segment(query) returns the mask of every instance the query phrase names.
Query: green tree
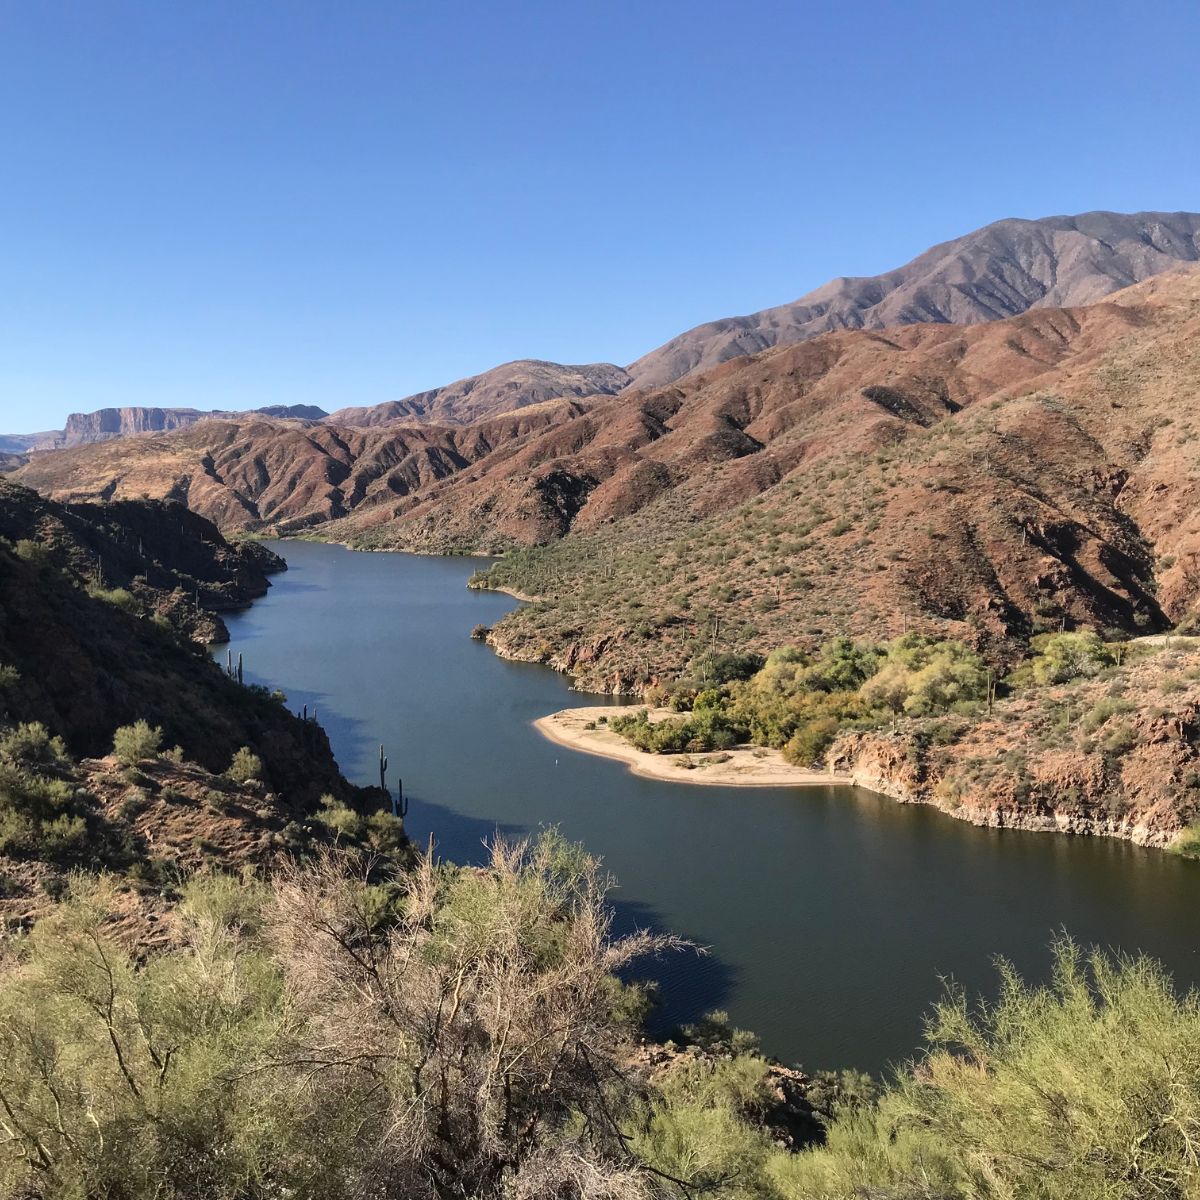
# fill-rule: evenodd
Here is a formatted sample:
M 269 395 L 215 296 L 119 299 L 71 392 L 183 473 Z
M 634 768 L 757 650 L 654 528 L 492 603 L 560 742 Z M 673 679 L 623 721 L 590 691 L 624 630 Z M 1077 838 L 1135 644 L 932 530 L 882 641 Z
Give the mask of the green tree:
M 1040 640 L 1040 645 L 1035 641 L 1038 652 L 1031 661 L 1034 680 L 1040 684 L 1060 683 L 1095 675 L 1114 662 L 1113 654 L 1093 630 L 1049 635 Z
M 139 720 L 132 725 L 120 727 L 114 732 L 113 753 L 121 765 L 132 766 L 143 760 L 156 757 L 161 746 L 163 730 L 159 727 L 151 727 L 147 721 Z

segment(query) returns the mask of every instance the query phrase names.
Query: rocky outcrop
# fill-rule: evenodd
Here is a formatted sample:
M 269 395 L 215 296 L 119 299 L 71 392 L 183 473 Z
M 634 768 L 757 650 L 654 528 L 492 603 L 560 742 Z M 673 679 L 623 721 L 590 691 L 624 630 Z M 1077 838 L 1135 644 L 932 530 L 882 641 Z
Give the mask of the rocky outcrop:
M 68 416 L 63 430 L 36 434 L 0 436 L 0 451 L 16 454 L 74 447 L 142 434 L 168 432 L 185 428 L 204 420 L 225 419 L 247 415 L 227 410 L 200 410 L 189 408 L 168 408 L 135 406 L 103 409 L 87 413 L 73 413 Z M 252 410 L 254 414 L 285 420 L 318 421 L 328 416 L 323 409 L 311 405 L 275 405 Z
M 106 503 L 58 504 L 10 482 L 0 479 L 0 535 L 14 543 L 32 539 L 47 559 L 92 591 L 126 590 L 145 610 L 165 618 L 179 631 L 200 642 L 224 641 L 228 635 L 218 613 L 240 609 L 267 592 L 270 574 L 287 569 L 282 558 L 255 542 L 229 543 L 212 523 L 176 501 L 125 500 Z
M 1146 846 L 1166 847 L 1200 817 L 1200 649 L 1164 649 L 1105 680 L 1084 680 L 1056 687 L 1032 688 L 998 705 L 993 716 L 974 721 L 961 718 L 902 722 L 897 732 L 856 731 L 841 733 L 826 758 L 830 769 L 852 775 L 856 784 L 904 803 L 931 804 L 950 816 L 981 826 L 1118 838 Z

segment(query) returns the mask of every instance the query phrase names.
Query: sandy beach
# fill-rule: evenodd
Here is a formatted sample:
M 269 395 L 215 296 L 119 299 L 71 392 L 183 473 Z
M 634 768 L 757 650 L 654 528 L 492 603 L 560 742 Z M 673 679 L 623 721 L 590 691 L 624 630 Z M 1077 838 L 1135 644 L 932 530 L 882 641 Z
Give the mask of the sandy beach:
M 615 759 L 626 763 L 635 774 L 664 781 L 713 786 L 732 786 L 793 787 L 853 783 L 851 775 L 800 768 L 786 762 L 779 751 L 743 745 L 729 751 L 662 755 L 640 751 L 598 721 L 629 710 L 611 706 L 566 708 L 535 721 L 534 726 L 548 739 L 568 748 Z M 654 721 L 680 716 L 668 709 L 648 709 L 650 719 Z

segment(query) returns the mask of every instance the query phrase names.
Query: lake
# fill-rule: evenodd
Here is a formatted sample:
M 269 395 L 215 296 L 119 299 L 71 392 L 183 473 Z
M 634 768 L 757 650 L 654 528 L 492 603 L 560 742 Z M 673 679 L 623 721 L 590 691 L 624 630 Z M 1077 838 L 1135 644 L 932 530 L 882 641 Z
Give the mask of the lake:
M 704 787 L 640 779 L 617 762 L 567 750 L 543 739 L 530 722 L 566 706 L 599 701 L 570 691 L 568 679 L 540 666 L 505 662 L 468 634 L 477 623 L 492 624 L 517 603 L 504 595 L 467 591 L 465 582 L 478 563 L 468 559 L 360 553 L 316 543 L 270 543 L 290 564 L 263 600 L 228 618 L 233 654 L 243 653 L 247 679 L 286 691 L 291 709 L 315 708 L 347 777 L 361 783 L 377 782 L 378 744 L 386 743 L 392 787 L 400 774 L 411 804 L 406 828 L 420 844 L 432 836 L 442 857 L 478 861 L 486 837 L 553 824 L 601 857 L 620 883 L 614 895 L 620 925 L 669 928 L 710 949 L 706 956 L 684 953 L 653 965 L 664 996 L 658 1029 L 723 1008 L 736 1024 L 760 1034 L 765 1051 L 810 1069 L 849 1066 L 875 1071 L 910 1056 L 919 1046 L 923 1016 L 948 975 L 974 992 L 993 990 L 993 955 L 1003 954 L 1030 976 L 1045 974 L 1051 938 L 1063 929 L 1082 942 L 1153 953 L 1188 985 L 1200 981 L 1194 921 L 1200 908 L 1200 865 L 1114 841 L 976 828 L 936 812 L 847 787 L 754 789 Z

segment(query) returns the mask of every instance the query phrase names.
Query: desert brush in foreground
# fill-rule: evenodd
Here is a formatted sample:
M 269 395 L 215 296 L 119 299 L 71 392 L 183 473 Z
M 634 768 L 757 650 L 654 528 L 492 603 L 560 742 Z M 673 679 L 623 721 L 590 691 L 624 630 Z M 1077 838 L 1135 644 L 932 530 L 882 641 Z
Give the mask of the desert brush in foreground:
M 531 843 L 496 843 L 484 868 L 457 868 L 423 857 L 407 870 L 367 879 L 365 860 L 333 850 L 258 883 L 221 875 L 196 877 L 185 889 L 177 947 L 142 959 L 119 942 L 107 924 L 112 882 L 79 879 L 70 898 L 6 951 L 0 995 L 0 1186 L 13 1197 L 319 1197 L 638 1198 L 703 1195 L 788 1200 L 804 1197 L 978 1200 L 1197 1196 L 1200 1134 L 1200 1007 L 1147 960 L 1112 962 L 1060 944 L 1051 986 L 1031 989 L 1005 967 L 1000 1002 L 976 1012 L 954 991 L 934 1010 L 927 1054 L 874 1097 L 860 1080 L 825 1078 L 809 1091 L 819 1109 L 808 1140 L 786 1143 L 765 1119 L 774 1102 L 771 1068 L 744 1036 L 697 1036 L 698 1048 L 652 1073 L 637 1066 L 642 993 L 615 977 L 635 957 L 681 947 L 675 939 L 646 933 L 613 937 L 603 875 L 594 860 L 551 833 Z

